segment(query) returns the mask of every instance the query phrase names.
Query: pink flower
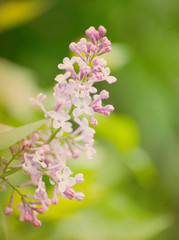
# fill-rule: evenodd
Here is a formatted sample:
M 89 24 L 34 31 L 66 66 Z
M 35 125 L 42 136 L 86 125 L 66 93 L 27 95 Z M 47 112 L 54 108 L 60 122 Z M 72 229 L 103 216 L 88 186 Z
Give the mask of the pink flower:
M 107 81 L 109 84 L 116 82 L 117 79 L 114 77 L 113 76 L 109 76 L 110 74 L 110 70 L 107 66 L 107 68 L 103 68 L 102 71 L 103 75 L 103 79 Z
M 81 97 L 89 96 L 90 92 L 91 93 L 93 94 L 97 92 L 97 90 L 93 85 L 93 81 L 90 81 L 90 80 L 86 82 L 82 85 L 81 90 L 80 98 Z
M 75 175 L 75 179 L 77 183 L 81 183 L 84 182 L 84 177 L 82 173 L 77 174 Z
M 30 98 L 29 101 L 32 105 L 38 105 L 42 102 L 47 98 L 46 95 L 42 94 L 44 93 L 39 93 L 36 98 Z
M 43 162 L 45 158 L 44 153 L 44 151 L 42 150 L 38 150 L 40 151 L 36 151 L 36 152 L 32 159 L 34 162 L 38 163 L 44 168 L 46 168 L 48 166 Z
M 75 185 L 76 182 L 74 178 L 73 177 L 69 177 L 73 172 L 68 168 L 70 167 L 65 167 L 63 171 L 63 173 L 59 173 L 59 171 L 56 175 L 58 183 L 59 181 L 58 186 L 58 190 L 61 194 L 62 193 L 67 189 L 65 188 L 73 187 L 71 186 Z
M 91 102 L 91 97 L 89 96 L 85 97 L 82 100 L 82 102 L 79 98 L 75 98 L 73 99 L 73 103 L 76 107 L 73 111 L 73 113 L 74 117 L 78 117 L 79 116 L 84 112 L 88 115 L 91 116 L 95 113 L 94 112 L 93 108 L 89 106 Z
M 50 111 L 49 113 L 48 111 L 48 115 L 53 119 L 53 128 L 57 129 L 61 127 L 64 131 L 68 133 L 72 131 L 72 126 L 71 128 L 72 124 L 70 122 L 66 122 L 71 118 L 67 113 L 63 112 L 65 113 L 59 113 L 54 111 Z
M 77 192 L 77 194 L 76 192 L 74 196 L 77 201 L 82 201 L 85 195 L 81 192 Z
M 68 78 L 71 76 L 70 72 L 66 72 L 65 74 L 60 74 L 56 76 L 55 80 L 61 84 L 67 83 L 66 80 Z
M 48 197 L 46 190 L 45 183 L 41 180 L 40 179 L 38 187 L 35 191 L 35 198 L 42 201 L 45 201 Z
M 81 88 L 81 82 L 78 80 L 74 81 L 76 80 L 70 79 L 68 85 L 66 89 L 66 92 L 70 94 L 70 95 L 75 97 L 79 97 L 79 95 Z
M 65 69 L 67 71 L 73 71 L 74 69 L 73 64 L 75 63 L 72 61 L 67 57 L 63 59 L 63 64 L 58 64 L 58 68 L 61 69 Z

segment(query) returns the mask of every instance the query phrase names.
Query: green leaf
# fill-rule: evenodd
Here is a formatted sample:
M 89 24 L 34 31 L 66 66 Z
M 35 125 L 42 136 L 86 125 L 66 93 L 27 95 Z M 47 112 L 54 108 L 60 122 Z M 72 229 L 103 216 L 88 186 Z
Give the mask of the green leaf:
M 111 142 L 115 146 L 116 146 L 119 151 L 126 151 L 130 150 L 139 145 L 140 140 L 139 131 L 137 125 L 133 119 L 126 115 L 118 114 L 114 114 L 114 113 L 109 117 L 108 118 L 102 117 L 98 117 L 97 119 L 99 123 L 95 128 L 96 132 L 98 136 Z
M 14 127 L 0 123 L 0 133 L 8 131 L 12 129 Z
M 29 0 L 27 1 L 4 1 L 4 2 L 0 4 L 0 32 L 13 28 L 28 22 L 32 20 L 42 14 L 54 5 L 54 1 L 49 1 L 47 0 L 45 4 L 43 0 Z
M 24 138 L 30 134 L 38 128 L 43 124 L 44 124 L 46 120 L 44 119 L 37 121 L 20 127 L 12 129 L 12 130 L 7 131 L 0 134 L 0 150 L 7 148 L 12 145 Z

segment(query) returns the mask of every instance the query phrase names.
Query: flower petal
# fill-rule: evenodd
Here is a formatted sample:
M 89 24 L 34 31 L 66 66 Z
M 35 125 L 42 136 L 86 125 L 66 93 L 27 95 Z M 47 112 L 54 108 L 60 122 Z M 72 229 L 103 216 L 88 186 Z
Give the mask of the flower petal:
M 70 168 L 69 167 L 65 167 L 63 171 L 63 177 L 65 178 L 74 173 L 70 170 Z
M 91 97 L 89 96 L 85 96 L 87 97 L 84 97 L 82 101 L 84 105 L 88 106 L 91 102 Z
M 72 177 L 68 177 L 66 181 L 66 185 L 69 187 L 71 187 L 76 184 L 76 182 L 74 178 Z
M 60 182 L 58 185 L 58 191 L 60 192 L 64 192 L 66 189 L 66 184 L 64 182 Z
M 79 98 L 75 97 L 75 99 L 74 97 L 72 101 L 73 103 L 76 107 L 80 106 L 81 102 Z
M 86 107 L 84 110 L 85 113 L 90 116 L 94 115 L 94 111 L 92 107 Z
M 77 117 L 81 115 L 83 111 L 81 109 L 77 108 L 76 107 L 73 111 L 74 118 L 75 117 Z

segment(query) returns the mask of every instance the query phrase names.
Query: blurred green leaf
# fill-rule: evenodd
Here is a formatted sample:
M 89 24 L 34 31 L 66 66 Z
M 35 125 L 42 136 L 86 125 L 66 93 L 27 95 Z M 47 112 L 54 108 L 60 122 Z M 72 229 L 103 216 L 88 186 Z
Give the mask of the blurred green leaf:
M 139 143 L 139 131 L 136 123 L 132 119 L 127 116 L 118 114 L 114 114 L 107 118 L 99 119 L 100 123 L 96 128 L 98 136 L 102 137 L 111 143 L 116 149 L 118 153 L 122 156 L 121 160 L 133 174 L 137 180 L 141 185 L 145 187 L 150 186 L 155 182 L 158 176 L 158 172 L 151 159 L 146 152 L 138 147 Z
M 139 131 L 136 123 L 129 116 L 120 114 L 114 114 L 114 113 L 108 118 L 103 117 L 97 118 L 100 123 L 100 124 L 95 127 L 98 136 L 104 138 L 113 143 L 115 147 L 117 147 L 118 150 L 123 151 L 128 151 L 139 145 L 140 138 L 139 135 Z
M 159 178 L 159 173 L 152 160 L 148 154 L 143 150 L 139 148 L 136 148 L 124 157 L 124 161 L 125 165 L 129 168 L 136 178 L 141 185 L 145 187 L 152 186 L 155 182 L 155 184 L 159 181 L 157 181 Z
M 10 146 L 30 134 L 38 128 L 43 124 L 44 124 L 46 120 L 44 119 L 37 121 L 20 127 L 12 129 L 12 130 L 7 131 L 0 134 L 0 150 L 2 150 L 9 147 Z
M 2 133 L 12 129 L 14 127 L 0 123 L 0 133 Z
M 54 1 L 45 1 L 45 5 L 43 0 L 28 0 L 26 1 L 8 1 L 0 4 L 0 32 L 20 25 L 32 20 L 33 19 L 41 14 L 45 11 L 51 6 Z
M 58 224 L 58 232 L 54 232 L 54 240 L 57 235 L 61 233 L 63 234 L 61 237 L 66 240 L 66 239 L 91 240 L 91 239 L 96 240 L 107 240 L 112 239 L 119 240 L 117 239 L 126 240 L 148 240 L 159 235 L 163 231 L 167 228 L 171 226 L 173 219 L 168 215 L 162 215 L 154 216 L 146 218 L 144 217 L 139 220 L 134 219 L 136 218 L 131 218 L 129 213 L 128 218 L 122 218 L 112 219 L 108 216 L 101 212 L 99 212 L 97 208 L 92 208 L 92 209 L 81 212 L 75 217 L 75 221 L 70 219 L 65 220 Z M 63 231 L 63 229 L 68 229 L 68 231 Z

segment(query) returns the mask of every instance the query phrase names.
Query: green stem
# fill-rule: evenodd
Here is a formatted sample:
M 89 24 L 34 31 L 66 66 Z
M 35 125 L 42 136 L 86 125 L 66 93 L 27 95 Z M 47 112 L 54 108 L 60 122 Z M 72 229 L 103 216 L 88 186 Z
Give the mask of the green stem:
M 12 157 L 6 165 L 3 172 L 5 172 L 7 168 L 11 163 L 15 158 L 16 160 L 16 158 L 21 152 L 21 151 L 17 153 L 13 156 Z
M 6 172 L 5 172 L 4 176 L 8 176 L 22 169 L 23 168 L 15 168 L 10 170 Z
M 22 200 L 24 200 L 30 209 L 31 209 L 31 207 L 27 200 L 25 198 L 23 194 L 14 186 L 8 181 L 5 179 L 4 179 L 7 184 L 15 191 L 20 195 Z
M 71 116 L 72 113 L 75 107 L 73 104 L 68 114 Z
M 47 144 L 49 144 L 55 137 L 59 131 L 60 131 L 61 127 L 57 129 L 49 138 L 46 143 Z

